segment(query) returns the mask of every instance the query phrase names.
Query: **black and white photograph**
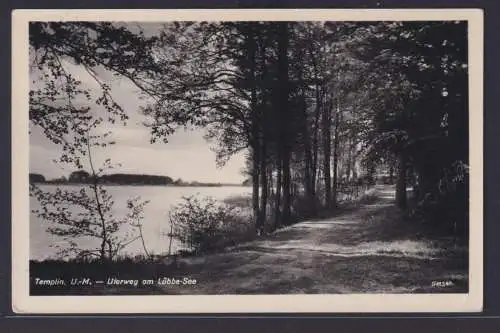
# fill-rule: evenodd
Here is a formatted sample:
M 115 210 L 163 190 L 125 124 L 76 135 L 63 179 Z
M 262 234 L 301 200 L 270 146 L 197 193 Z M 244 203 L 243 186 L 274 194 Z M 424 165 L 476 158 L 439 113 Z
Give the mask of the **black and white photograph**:
M 273 297 L 287 296 L 283 309 L 305 311 L 300 296 L 377 296 L 369 311 L 384 311 L 384 297 L 398 296 L 400 310 L 417 306 L 422 295 L 432 311 L 439 311 L 432 303 L 450 305 L 441 311 L 470 311 L 466 298 L 482 289 L 482 249 L 471 250 L 482 245 L 482 180 L 482 114 L 482 72 L 472 82 L 471 71 L 481 70 L 482 47 L 482 35 L 471 45 L 471 17 L 483 19 L 477 12 L 457 11 L 457 15 L 420 15 L 415 19 L 372 13 L 365 19 L 322 15 L 298 17 L 299 13 L 274 19 L 264 10 L 245 19 L 220 14 L 207 16 L 188 15 L 183 19 L 131 16 L 62 16 L 36 17 L 25 21 L 22 62 L 17 79 L 27 81 L 13 88 L 23 101 L 13 111 L 20 127 L 13 128 L 14 143 L 26 139 L 18 157 L 16 190 L 24 197 L 13 221 L 14 268 L 27 299 L 37 299 L 42 307 L 44 296 L 72 296 L 75 308 L 80 300 L 96 304 L 114 295 L 113 302 L 133 304 L 133 296 L 174 296 L 192 296 L 178 310 L 183 312 L 201 296 L 266 296 L 262 311 L 270 311 Z M 357 301 L 321 301 L 326 310 L 342 311 L 342 304 Z M 211 313 L 209 298 L 200 298 L 206 310 Z M 447 303 L 431 297 L 459 297 Z

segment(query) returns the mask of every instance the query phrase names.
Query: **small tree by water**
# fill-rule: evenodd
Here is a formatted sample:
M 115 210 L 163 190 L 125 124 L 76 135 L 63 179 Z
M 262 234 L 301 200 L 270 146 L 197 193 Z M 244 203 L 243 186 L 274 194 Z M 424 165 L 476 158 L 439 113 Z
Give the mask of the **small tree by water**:
M 59 250 L 59 255 L 63 257 L 70 257 L 75 256 L 81 259 L 97 259 L 103 262 L 112 260 L 131 243 L 141 240 L 146 255 L 149 256 L 142 233 L 142 223 L 144 207 L 150 201 L 143 201 L 138 197 L 128 199 L 126 205 L 128 212 L 124 217 L 116 217 L 114 208 L 115 203 L 112 197 L 99 181 L 101 175 L 104 171 L 114 168 L 108 158 L 100 168 L 96 169 L 92 157 L 92 146 L 101 146 L 105 145 L 99 136 L 90 136 L 90 129 L 96 125 L 95 122 L 87 131 L 87 136 L 79 141 L 82 145 L 66 154 L 75 154 L 79 152 L 88 158 L 91 173 L 83 172 L 81 164 L 81 157 L 69 159 L 78 161 L 77 165 L 81 174 L 86 173 L 85 183 L 79 190 L 67 189 L 58 186 L 55 190 L 45 190 L 34 184 L 30 184 L 30 195 L 37 199 L 41 208 L 31 210 L 41 219 L 49 223 L 48 232 L 54 235 L 61 237 L 68 243 L 64 246 L 56 245 Z M 98 240 L 99 245 L 95 247 L 83 247 L 76 241 L 83 238 Z

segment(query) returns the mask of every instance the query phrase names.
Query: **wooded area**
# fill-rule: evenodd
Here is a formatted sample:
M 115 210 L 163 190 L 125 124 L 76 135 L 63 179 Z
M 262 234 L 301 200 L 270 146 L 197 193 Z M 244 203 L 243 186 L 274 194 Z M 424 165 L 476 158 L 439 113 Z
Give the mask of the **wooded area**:
M 30 23 L 30 42 L 33 64 L 46 71 L 44 86 L 30 90 L 30 122 L 42 128 L 48 139 L 64 148 L 60 161 L 81 166 L 80 159 L 91 151 L 88 147 L 110 144 L 105 136 L 88 136 L 88 130 L 107 122 L 126 121 L 128 117 L 123 108 L 114 101 L 109 85 L 100 79 L 96 71 L 105 69 L 128 79 L 140 88 L 149 105 L 141 110 L 148 118 L 152 141 L 162 140 L 168 145 L 168 136 L 180 127 L 194 126 L 206 129 L 206 139 L 217 144 L 217 162 L 222 165 L 238 152 L 247 151 L 246 171 L 253 186 L 252 206 L 256 232 L 261 234 L 292 223 L 297 218 L 315 217 L 320 211 L 335 209 L 342 189 L 348 186 L 373 185 L 382 174 L 396 183 L 396 204 L 410 214 L 431 221 L 432 225 L 449 233 L 466 238 L 468 229 L 468 97 L 467 26 L 464 22 L 167 22 L 156 36 L 149 36 L 118 24 L 81 22 L 55 23 Z M 94 77 L 101 89 L 101 96 L 93 96 L 64 68 L 62 59 L 81 65 Z M 80 107 L 71 101 L 82 96 L 107 110 L 106 114 L 94 115 L 89 107 Z M 408 186 L 413 188 L 411 195 L 406 194 Z

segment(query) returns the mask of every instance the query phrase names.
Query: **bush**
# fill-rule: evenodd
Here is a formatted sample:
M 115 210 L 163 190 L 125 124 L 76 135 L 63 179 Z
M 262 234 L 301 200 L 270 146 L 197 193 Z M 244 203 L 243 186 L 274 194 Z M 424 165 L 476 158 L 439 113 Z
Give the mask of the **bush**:
M 169 218 L 172 229 L 170 236 L 180 241 L 185 248 L 197 254 L 212 252 L 230 245 L 234 245 L 239 241 L 249 238 L 254 232 L 252 224 L 250 219 L 246 219 L 241 209 L 235 207 L 224 203 L 219 202 L 210 197 L 200 198 L 193 196 L 188 197 L 183 197 L 183 202 L 173 207 L 169 214 Z
M 458 241 L 467 241 L 469 236 L 469 205 L 468 174 L 463 179 L 455 180 L 446 182 L 446 179 L 440 181 L 440 187 L 431 192 L 412 198 L 413 203 L 410 209 L 410 216 L 415 219 L 421 220 L 427 223 L 433 230 L 441 233 L 447 236 L 451 236 Z
M 223 200 L 224 203 L 228 205 L 233 207 L 237 207 L 245 210 L 252 209 L 252 197 L 249 195 L 236 195 L 227 198 Z
M 54 189 L 44 189 L 30 183 L 30 196 L 36 198 L 40 207 L 31 209 L 33 213 L 48 224 L 46 231 L 64 240 L 66 244 L 57 243 L 50 245 L 58 249 L 58 256 L 62 258 L 75 258 L 85 261 L 96 259 L 103 261 L 110 261 L 115 259 L 127 246 L 141 239 L 145 253 L 149 255 L 145 245 L 142 233 L 142 224 L 144 208 L 150 201 L 143 201 L 138 197 L 127 199 L 127 215 L 116 217 L 113 198 L 101 184 L 94 183 L 82 186 L 78 189 L 66 189 L 58 187 Z M 78 242 L 79 239 L 86 239 L 91 241 L 83 242 Z
M 412 216 L 426 221 L 432 224 L 433 228 L 441 231 L 448 235 L 456 237 L 461 240 L 467 240 L 469 233 L 469 217 L 467 197 L 467 193 L 463 191 L 456 191 L 446 195 L 430 194 L 426 194 L 423 199 L 417 202 L 416 206 L 412 211 Z

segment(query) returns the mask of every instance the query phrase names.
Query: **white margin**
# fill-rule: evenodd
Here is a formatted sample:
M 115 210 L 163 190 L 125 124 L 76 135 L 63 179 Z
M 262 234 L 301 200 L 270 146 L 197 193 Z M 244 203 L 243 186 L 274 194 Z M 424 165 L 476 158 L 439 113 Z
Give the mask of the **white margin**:
M 477 312 L 482 310 L 483 302 L 483 38 L 483 11 L 479 9 L 314 9 L 242 9 L 236 10 L 13 10 L 12 15 L 12 303 L 14 312 L 23 314 L 114 313 L 272 313 L 293 312 L 299 313 L 318 312 L 360 313 L 381 312 Z M 308 20 L 353 21 L 400 21 L 467 20 L 469 28 L 469 93 L 470 181 L 470 227 L 469 294 L 362 294 L 340 295 L 208 295 L 194 296 L 190 295 L 116 296 L 29 296 L 29 208 L 28 181 L 29 165 L 28 104 L 29 81 L 28 22 L 33 21 L 76 21 L 146 21 L 153 22 L 190 20 L 194 21 L 273 20 L 304 21 Z

